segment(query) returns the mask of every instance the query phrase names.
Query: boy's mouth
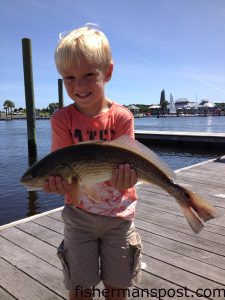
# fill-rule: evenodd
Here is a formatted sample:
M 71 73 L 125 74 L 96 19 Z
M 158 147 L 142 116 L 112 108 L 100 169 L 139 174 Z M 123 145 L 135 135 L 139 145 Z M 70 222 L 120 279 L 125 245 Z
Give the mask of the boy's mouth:
M 75 96 L 79 98 L 84 99 L 90 96 L 91 94 L 91 92 L 86 92 L 88 93 L 83 93 L 75 94 Z

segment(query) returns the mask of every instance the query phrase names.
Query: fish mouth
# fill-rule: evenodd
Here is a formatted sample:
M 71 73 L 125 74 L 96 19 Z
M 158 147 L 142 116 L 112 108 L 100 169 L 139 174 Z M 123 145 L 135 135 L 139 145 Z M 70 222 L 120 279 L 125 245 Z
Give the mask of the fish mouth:
M 28 191 L 34 191 L 43 189 L 43 187 L 38 183 L 39 179 L 38 177 L 34 177 L 30 174 L 26 174 L 22 176 L 20 180 L 20 183 L 26 187 Z
M 43 190 L 43 187 L 28 185 L 26 186 L 27 190 L 28 191 L 34 191 Z

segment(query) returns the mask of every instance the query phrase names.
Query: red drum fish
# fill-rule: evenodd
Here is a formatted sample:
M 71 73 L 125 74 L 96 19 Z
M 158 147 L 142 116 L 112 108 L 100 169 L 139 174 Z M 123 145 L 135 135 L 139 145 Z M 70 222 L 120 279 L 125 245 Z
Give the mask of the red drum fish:
M 42 188 L 46 179 L 50 176 L 59 176 L 70 183 L 76 181 L 76 189 L 89 195 L 93 201 L 99 201 L 97 194 L 94 190 L 95 183 L 103 182 L 111 179 L 113 171 L 121 164 L 128 163 L 136 172 L 138 177 L 138 181 L 157 185 L 166 191 L 176 199 L 188 222 L 195 233 L 200 232 L 203 227 L 203 223 L 220 215 L 217 209 L 195 193 L 181 186 L 174 181 L 174 172 L 152 151 L 147 147 L 126 135 L 124 135 L 117 139 L 112 141 L 92 141 L 84 142 L 57 150 L 49 154 L 32 166 L 21 178 L 21 183 L 25 185 L 29 189 L 38 189 Z M 82 194 L 79 191 L 76 195 Z

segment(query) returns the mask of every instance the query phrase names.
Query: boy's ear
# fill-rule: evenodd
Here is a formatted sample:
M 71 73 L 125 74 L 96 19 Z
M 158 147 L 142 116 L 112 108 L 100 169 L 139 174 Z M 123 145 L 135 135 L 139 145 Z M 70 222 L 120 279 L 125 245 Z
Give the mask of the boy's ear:
M 106 82 L 110 81 L 112 76 L 113 70 L 113 63 L 110 63 L 110 64 L 105 73 L 105 82 Z

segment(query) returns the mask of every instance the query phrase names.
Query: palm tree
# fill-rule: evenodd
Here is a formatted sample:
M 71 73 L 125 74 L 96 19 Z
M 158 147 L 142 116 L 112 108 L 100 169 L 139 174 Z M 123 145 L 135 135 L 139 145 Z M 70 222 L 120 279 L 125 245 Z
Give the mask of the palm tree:
M 12 120 L 12 109 L 16 107 L 15 106 L 14 102 L 11 101 L 10 106 L 11 118 Z
M 5 100 L 3 104 L 5 111 L 6 109 L 6 117 L 8 116 L 9 108 L 11 112 L 11 120 L 12 118 L 12 110 L 15 106 L 14 102 L 10 101 L 11 100 L 6 100 L 6 102 Z
M 6 100 L 6 102 L 5 100 L 3 104 L 5 111 L 6 109 L 6 118 L 8 116 L 8 112 L 10 105 L 11 101 L 10 100 Z

